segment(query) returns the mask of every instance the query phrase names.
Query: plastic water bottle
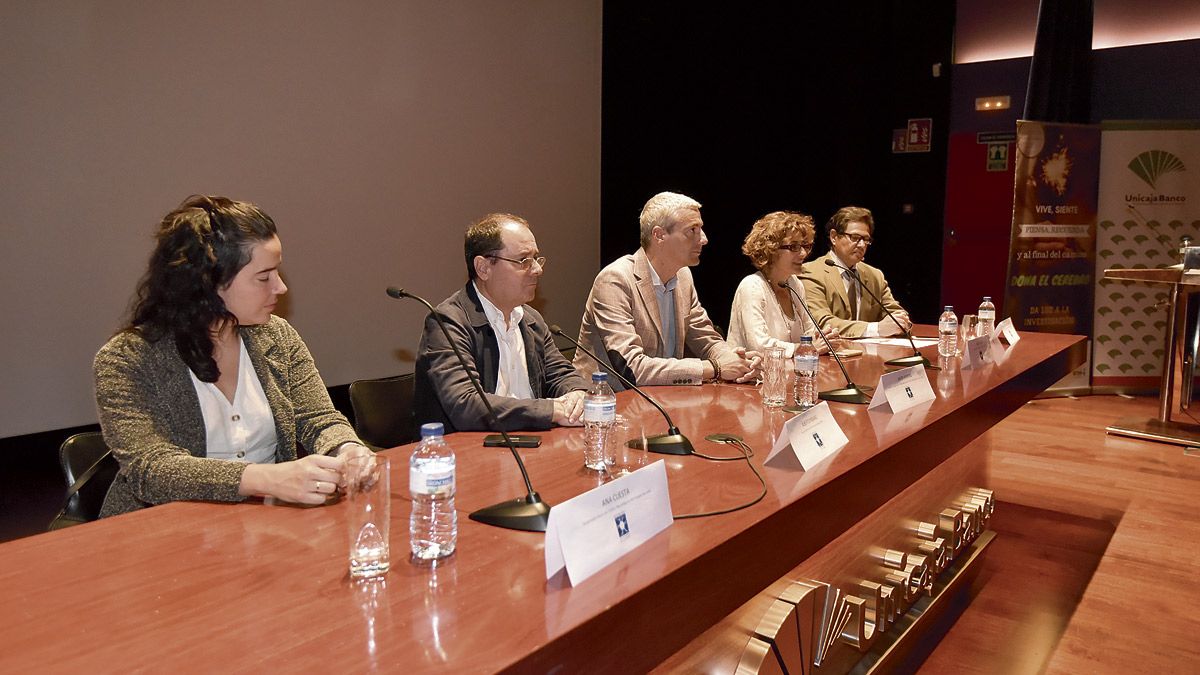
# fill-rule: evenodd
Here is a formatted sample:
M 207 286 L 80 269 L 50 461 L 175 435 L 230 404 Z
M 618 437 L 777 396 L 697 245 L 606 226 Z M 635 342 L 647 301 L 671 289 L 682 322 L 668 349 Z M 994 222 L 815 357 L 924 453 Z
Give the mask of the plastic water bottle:
M 817 401 L 816 380 L 819 364 L 817 351 L 811 336 L 802 336 L 801 340 L 794 353 L 794 369 L 796 377 L 794 400 L 797 406 L 803 409 L 807 409 L 815 405 Z
M 978 335 L 986 335 L 990 338 L 994 330 L 995 322 L 995 305 L 993 304 L 990 296 L 984 296 L 982 301 L 977 311 L 978 321 Z
M 606 447 L 609 431 L 613 424 L 616 416 L 616 397 L 608 383 L 607 372 L 595 372 L 592 376 L 592 384 L 586 395 L 583 415 L 585 444 L 584 449 L 584 464 L 587 469 L 598 471 L 607 471 Z
M 412 504 L 410 520 L 410 541 L 413 557 L 420 560 L 433 560 L 448 556 L 455 551 L 458 531 L 455 504 L 456 484 L 455 480 L 456 460 L 453 450 L 443 441 L 444 428 L 442 423 L 428 423 L 421 426 L 421 441 L 411 455 L 409 481 Z
M 938 351 L 940 356 L 954 356 L 957 354 L 958 336 L 958 321 L 952 306 L 947 305 L 939 318 L 938 330 L 939 334 Z

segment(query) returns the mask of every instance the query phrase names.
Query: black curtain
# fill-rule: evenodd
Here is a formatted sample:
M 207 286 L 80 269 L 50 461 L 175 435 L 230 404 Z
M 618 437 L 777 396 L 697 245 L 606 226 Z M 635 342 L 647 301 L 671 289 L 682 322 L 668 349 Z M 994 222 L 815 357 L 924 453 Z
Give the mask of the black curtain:
M 1041 0 L 1036 35 L 1023 119 L 1047 122 L 1076 123 L 1089 123 L 1092 67 L 1093 0 Z

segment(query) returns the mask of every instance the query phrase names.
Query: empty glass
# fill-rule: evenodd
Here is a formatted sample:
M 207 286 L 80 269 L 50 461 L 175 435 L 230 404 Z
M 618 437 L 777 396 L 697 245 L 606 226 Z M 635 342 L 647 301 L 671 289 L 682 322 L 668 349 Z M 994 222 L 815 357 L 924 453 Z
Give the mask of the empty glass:
M 979 329 L 980 325 L 978 316 L 973 314 L 964 314 L 960 324 L 960 334 L 964 342 L 979 335 Z
M 785 406 L 789 379 L 792 370 L 783 348 L 775 347 L 767 350 L 762 369 L 762 381 L 760 387 L 760 391 L 764 405 L 771 408 L 779 408 Z
M 617 477 L 628 474 L 646 465 L 647 461 L 647 454 L 645 450 L 640 448 L 630 448 L 627 443 L 632 437 L 631 425 L 623 415 L 617 414 L 608 435 L 606 450 L 606 461 L 610 475 Z
M 368 578 L 380 576 L 386 573 L 390 567 L 390 481 L 389 462 L 387 456 L 377 455 L 354 457 L 347 461 L 347 480 L 346 497 L 349 526 L 349 558 L 350 574 L 352 578 Z

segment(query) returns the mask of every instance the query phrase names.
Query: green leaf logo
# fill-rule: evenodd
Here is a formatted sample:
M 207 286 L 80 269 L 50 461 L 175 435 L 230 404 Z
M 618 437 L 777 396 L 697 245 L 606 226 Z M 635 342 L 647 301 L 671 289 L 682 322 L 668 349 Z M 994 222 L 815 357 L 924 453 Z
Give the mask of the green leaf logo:
M 1182 161 L 1170 152 L 1159 150 L 1148 150 L 1135 157 L 1128 165 L 1129 169 L 1150 186 L 1151 189 L 1155 189 L 1158 178 L 1168 173 L 1185 171 L 1185 167 Z

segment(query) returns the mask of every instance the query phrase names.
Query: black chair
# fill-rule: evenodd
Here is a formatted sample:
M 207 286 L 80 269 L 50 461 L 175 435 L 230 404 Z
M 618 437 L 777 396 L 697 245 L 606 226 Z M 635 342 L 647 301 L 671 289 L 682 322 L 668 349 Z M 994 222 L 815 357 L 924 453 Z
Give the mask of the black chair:
M 349 394 L 354 415 L 356 432 L 363 441 L 377 448 L 389 448 L 418 440 L 419 434 L 414 418 L 413 410 L 415 378 L 414 373 L 385 378 L 355 381 L 350 385 Z
M 55 530 L 80 524 L 97 519 L 110 486 L 119 470 L 118 462 L 104 442 L 102 434 L 97 432 L 87 432 L 73 435 L 65 440 L 60 447 L 60 462 L 68 488 L 62 509 L 51 523 L 48 529 Z

